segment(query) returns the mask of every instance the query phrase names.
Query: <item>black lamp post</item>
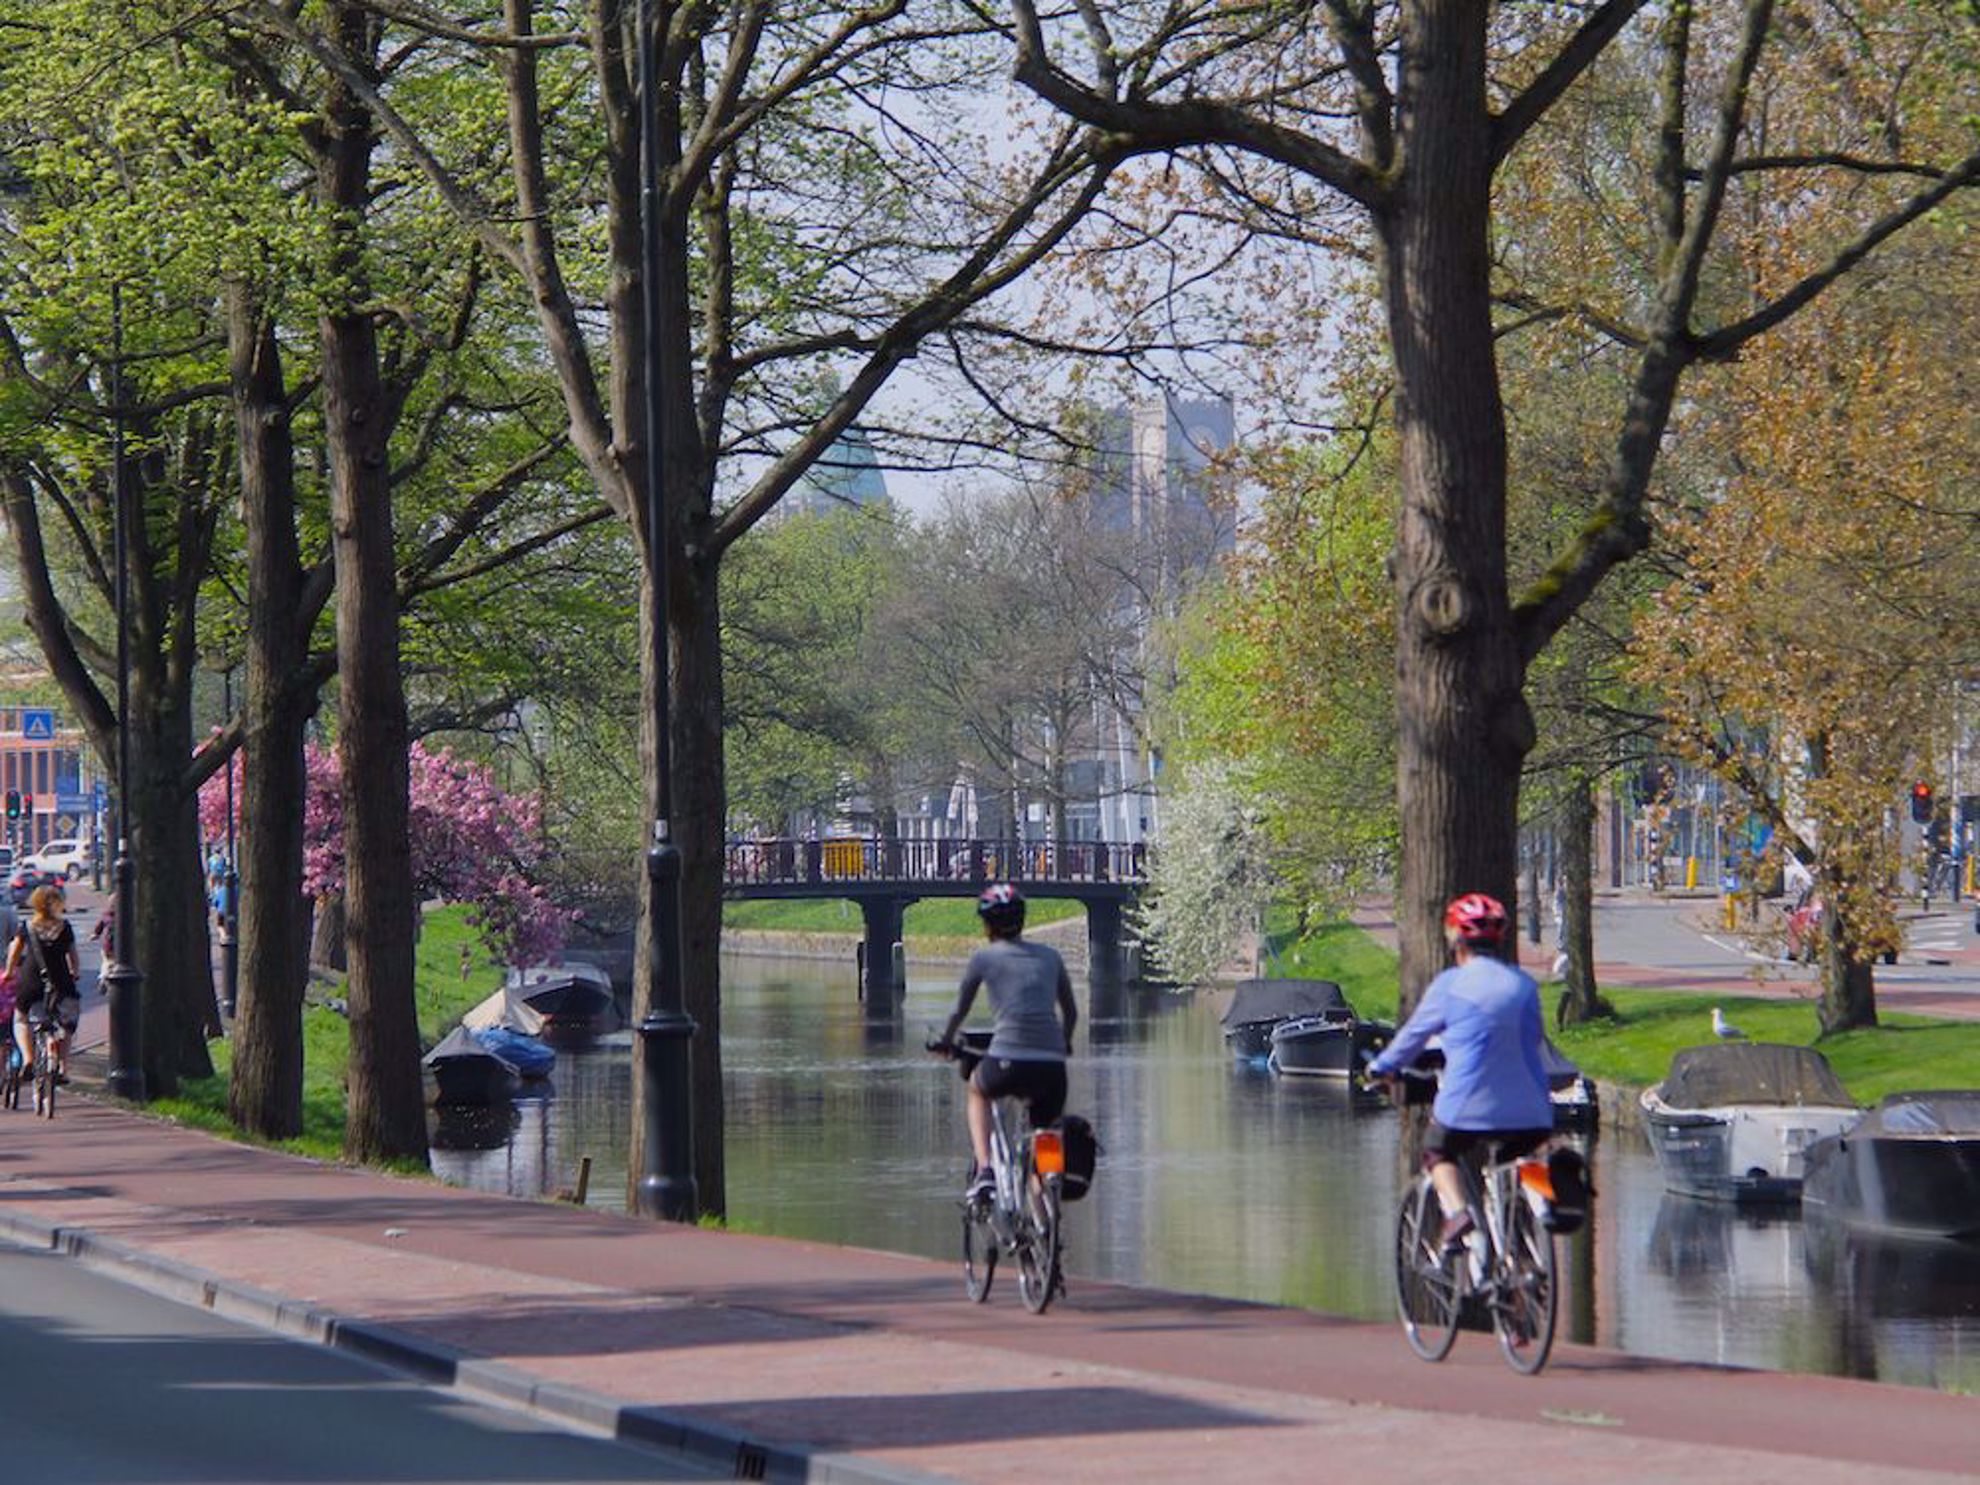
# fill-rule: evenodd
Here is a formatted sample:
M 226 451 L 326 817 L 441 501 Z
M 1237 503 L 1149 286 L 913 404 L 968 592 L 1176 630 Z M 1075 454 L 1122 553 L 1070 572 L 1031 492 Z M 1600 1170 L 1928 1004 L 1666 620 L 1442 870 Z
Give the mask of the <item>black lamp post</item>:
M 142 1064 L 141 975 L 133 963 L 134 867 L 129 850 L 129 702 L 127 505 L 128 493 L 125 448 L 121 293 L 112 286 L 112 369 L 111 402 L 113 442 L 112 496 L 115 584 L 118 749 L 115 830 L 115 918 L 111 929 L 115 959 L 101 975 L 108 989 L 110 1025 L 108 1087 L 111 1094 L 139 1103 L 146 1098 Z
M 220 1008 L 224 1019 L 231 1024 L 236 1012 L 238 983 L 238 927 L 234 773 L 233 760 L 230 756 L 225 766 L 226 852 L 222 883 L 220 938 L 223 967 Z M 231 663 L 223 673 L 223 710 L 230 719 L 233 713 L 232 668 Z
M 696 1027 L 686 1012 L 682 970 L 680 892 L 683 860 L 671 833 L 671 761 L 664 478 L 662 464 L 664 414 L 659 364 L 661 228 L 659 192 L 660 131 L 653 18 L 650 0 L 638 0 L 636 62 L 641 127 L 642 337 L 646 455 L 644 462 L 645 555 L 650 578 L 649 662 L 654 678 L 656 812 L 645 860 L 650 941 L 646 966 L 648 1010 L 638 1025 L 644 1082 L 642 1167 L 635 1191 L 635 1208 L 645 1214 L 679 1222 L 695 1222 L 698 1202 L 693 1172 L 690 1043 Z

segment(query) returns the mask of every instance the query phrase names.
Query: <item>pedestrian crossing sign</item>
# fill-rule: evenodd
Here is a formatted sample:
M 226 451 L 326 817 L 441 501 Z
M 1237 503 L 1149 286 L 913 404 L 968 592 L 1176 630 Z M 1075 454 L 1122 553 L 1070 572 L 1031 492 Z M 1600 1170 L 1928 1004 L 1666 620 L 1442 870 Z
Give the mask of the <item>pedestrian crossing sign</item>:
M 55 735 L 54 716 L 52 709 L 40 708 L 24 708 L 21 713 L 21 736 L 28 741 L 52 741 Z

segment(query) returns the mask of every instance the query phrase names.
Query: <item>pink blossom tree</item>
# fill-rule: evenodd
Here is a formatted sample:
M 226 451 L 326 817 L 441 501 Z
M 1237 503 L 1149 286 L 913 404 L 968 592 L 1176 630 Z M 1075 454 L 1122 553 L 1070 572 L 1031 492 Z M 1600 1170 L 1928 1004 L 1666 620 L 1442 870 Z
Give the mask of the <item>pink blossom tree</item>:
M 555 905 L 530 876 L 542 856 L 540 800 L 534 795 L 503 792 L 488 768 L 444 749 L 415 743 L 410 751 L 411 799 L 410 834 L 415 888 L 422 898 L 470 905 L 469 923 L 480 931 L 491 956 L 503 963 L 529 964 L 543 961 L 563 943 L 572 915 Z M 304 889 L 315 898 L 342 890 L 344 859 L 337 754 L 311 744 L 306 749 Z M 227 772 L 218 770 L 202 787 L 200 798 L 201 831 L 210 839 L 226 834 Z M 230 763 L 237 801 L 241 790 L 241 756 L 237 751 Z

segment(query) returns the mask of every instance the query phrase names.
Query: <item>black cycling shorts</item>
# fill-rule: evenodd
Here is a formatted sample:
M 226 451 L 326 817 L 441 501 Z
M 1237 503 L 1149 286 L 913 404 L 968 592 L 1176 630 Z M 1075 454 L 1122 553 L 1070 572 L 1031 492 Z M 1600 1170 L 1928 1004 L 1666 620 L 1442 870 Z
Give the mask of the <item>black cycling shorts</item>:
M 973 1080 L 976 1087 L 989 1098 L 1016 1097 L 1026 1102 L 1034 1129 L 1057 1121 L 1064 1110 L 1067 1098 L 1067 1076 L 1064 1060 L 1040 1060 L 985 1057 L 978 1065 Z
M 80 997 L 63 994 L 54 1000 L 55 1018 L 65 1033 L 73 1034 L 78 1027 L 81 1010 Z M 31 1033 L 33 1026 L 33 1012 L 42 1002 L 43 997 L 37 994 L 23 1003 L 17 1002 L 15 1017 L 17 1023 L 27 1027 Z
M 1450 1130 L 1432 1120 L 1427 1128 L 1423 1144 L 1423 1153 L 1426 1166 L 1440 1159 L 1462 1161 L 1469 1157 L 1482 1161 L 1488 1141 L 1499 1141 L 1503 1158 L 1512 1159 L 1530 1153 L 1552 1137 L 1553 1130 L 1493 1131 Z

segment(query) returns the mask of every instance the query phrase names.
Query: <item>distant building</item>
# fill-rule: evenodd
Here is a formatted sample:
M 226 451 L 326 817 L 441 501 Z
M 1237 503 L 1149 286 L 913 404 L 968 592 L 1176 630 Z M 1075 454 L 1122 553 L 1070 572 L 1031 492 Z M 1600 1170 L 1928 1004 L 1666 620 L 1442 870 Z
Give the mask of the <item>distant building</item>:
M 869 436 L 855 425 L 841 434 L 779 503 L 779 509 L 788 514 L 824 514 L 838 509 L 863 507 L 885 500 L 889 491 Z
M 1233 404 L 1226 398 L 1180 399 L 1163 393 L 1139 403 L 1110 408 L 1100 416 L 1096 438 L 1093 518 L 1103 529 L 1131 534 L 1165 555 L 1170 577 L 1181 576 L 1177 561 L 1185 556 L 1198 566 L 1234 546 L 1235 526 L 1229 502 L 1217 499 L 1215 463 L 1235 445 Z

